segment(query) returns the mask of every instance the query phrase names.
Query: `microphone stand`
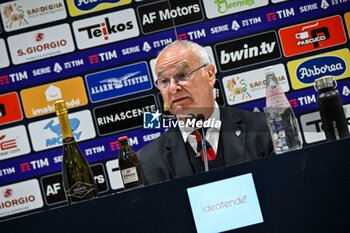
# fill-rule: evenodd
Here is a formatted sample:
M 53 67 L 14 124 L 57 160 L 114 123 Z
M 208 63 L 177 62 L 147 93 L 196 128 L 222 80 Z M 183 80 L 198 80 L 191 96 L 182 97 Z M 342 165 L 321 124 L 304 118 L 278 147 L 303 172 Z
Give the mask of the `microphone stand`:
M 202 123 L 201 130 L 201 134 L 200 132 L 201 140 L 201 144 L 202 148 L 203 156 L 204 167 L 206 172 L 209 171 L 208 160 L 206 145 L 205 133 L 204 128 Z M 203 114 L 199 114 L 198 113 L 196 121 L 203 121 L 203 124 L 205 119 Z

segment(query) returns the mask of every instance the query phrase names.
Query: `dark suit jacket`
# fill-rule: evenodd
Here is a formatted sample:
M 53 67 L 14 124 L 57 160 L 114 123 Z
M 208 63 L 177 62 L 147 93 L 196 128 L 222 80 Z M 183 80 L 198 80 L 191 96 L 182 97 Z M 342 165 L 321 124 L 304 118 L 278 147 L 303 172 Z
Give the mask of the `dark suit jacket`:
M 228 107 L 224 108 L 220 108 L 221 128 L 220 137 L 224 161 L 226 166 L 253 160 L 273 153 L 271 137 L 266 123 L 265 114 L 251 112 Z M 185 143 L 182 138 L 181 131 L 177 128 L 173 128 L 164 133 L 163 135 L 142 148 L 137 152 L 144 174 L 147 183 L 149 184 L 186 176 L 194 174 Z M 235 135 L 237 130 L 242 131 L 239 136 Z

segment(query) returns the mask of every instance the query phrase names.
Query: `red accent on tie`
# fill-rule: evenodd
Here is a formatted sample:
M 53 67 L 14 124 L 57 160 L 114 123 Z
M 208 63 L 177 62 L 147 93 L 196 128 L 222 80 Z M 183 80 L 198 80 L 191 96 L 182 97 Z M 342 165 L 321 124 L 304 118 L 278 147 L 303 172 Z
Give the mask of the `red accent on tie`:
M 215 160 L 216 156 L 216 154 L 213 148 L 207 140 L 205 140 L 207 153 L 208 158 L 208 162 L 209 161 Z M 201 142 L 201 138 L 200 134 L 196 131 L 195 131 L 191 134 L 195 135 L 197 143 L 197 151 L 200 151 L 200 155 L 203 162 L 204 160 L 202 148 Z

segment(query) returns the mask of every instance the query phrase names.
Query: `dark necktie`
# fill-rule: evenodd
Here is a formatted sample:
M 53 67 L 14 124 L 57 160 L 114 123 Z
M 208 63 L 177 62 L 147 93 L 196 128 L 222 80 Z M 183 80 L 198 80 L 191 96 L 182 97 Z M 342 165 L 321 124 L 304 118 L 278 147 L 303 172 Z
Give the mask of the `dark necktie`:
M 195 135 L 197 143 L 197 153 L 199 150 L 202 161 L 204 160 L 202 148 L 201 139 L 201 132 L 200 134 L 197 130 L 193 132 L 192 135 Z M 208 162 L 209 161 L 215 160 L 216 156 L 216 154 L 213 148 L 207 140 L 205 140 L 207 153 L 208 158 Z

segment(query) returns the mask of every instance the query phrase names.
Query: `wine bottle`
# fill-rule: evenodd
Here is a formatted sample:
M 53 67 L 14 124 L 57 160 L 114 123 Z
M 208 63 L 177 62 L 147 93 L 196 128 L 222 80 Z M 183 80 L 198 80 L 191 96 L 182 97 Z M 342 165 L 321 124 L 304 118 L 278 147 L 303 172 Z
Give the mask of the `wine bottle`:
M 144 181 L 142 169 L 139 161 L 134 150 L 132 149 L 128 143 L 128 137 L 126 136 L 122 136 L 124 137 L 119 137 L 118 140 L 120 144 L 120 148 L 118 158 L 119 168 L 121 172 L 122 179 L 124 186 L 125 189 L 129 189 L 137 187 L 141 187 L 144 186 Z
M 56 114 L 58 118 L 62 134 L 63 148 L 62 174 L 64 190 L 69 204 L 75 203 L 81 201 L 91 199 L 97 197 L 97 187 L 95 183 L 94 178 L 88 163 L 82 153 L 78 145 L 75 140 L 71 129 L 69 120 L 68 115 L 68 111 L 64 100 L 59 100 L 55 102 Z

